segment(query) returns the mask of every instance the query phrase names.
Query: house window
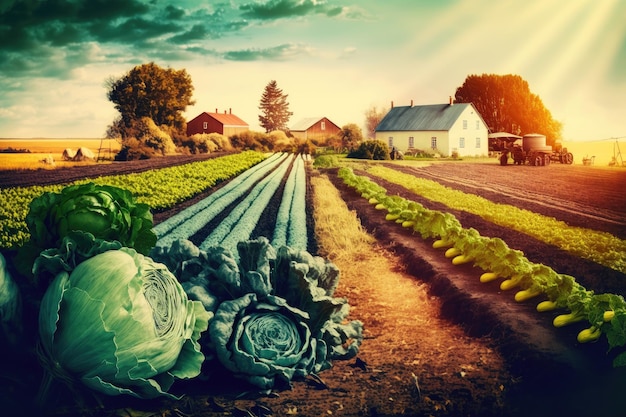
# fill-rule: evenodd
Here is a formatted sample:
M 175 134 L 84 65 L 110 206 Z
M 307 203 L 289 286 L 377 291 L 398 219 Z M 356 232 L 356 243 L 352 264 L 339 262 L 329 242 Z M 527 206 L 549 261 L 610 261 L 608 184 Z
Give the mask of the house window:
M 414 136 L 413 138 L 412 136 L 408 138 L 408 146 L 409 148 L 413 148 L 414 146 Z
M 459 138 L 459 146 L 460 148 L 464 148 L 465 146 L 465 139 L 466 138 L 463 137 Z
M 480 148 L 481 146 L 481 139 L 480 137 L 476 137 L 476 148 Z
M 480 128 L 480 121 L 478 120 L 476 120 L 476 130 L 479 130 Z
M 321 124 L 321 130 L 325 130 L 325 121 L 322 121 Z
M 388 140 L 388 145 L 390 148 L 393 147 L 393 137 L 389 137 Z
M 208 122 L 203 122 L 203 128 L 204 130 L 208 129 Z
M 468 127 L 468 122 L 467 120 L 463 120 L 463 129 L 467 129 Z
M 431 137 L 431 149 L 436 150 L 437 148 L 437 138 L 435 137 Z

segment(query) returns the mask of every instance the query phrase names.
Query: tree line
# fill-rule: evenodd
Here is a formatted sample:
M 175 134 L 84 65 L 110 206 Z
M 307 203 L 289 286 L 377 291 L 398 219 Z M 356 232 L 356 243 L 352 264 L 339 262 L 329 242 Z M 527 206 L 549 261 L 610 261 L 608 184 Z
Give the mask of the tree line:
M 289 108 L 288 97 L 273 79 L 265 86 L 259 102 L 259 122 L 265 132 L 245 132 L 226 138 L 216 134 L 186 136 L 186 121 L 183 114 L 187 107 L 196 104 L 192 98 L 194 89 L 191 78 L 185 69 L 162 68 L 153 62 L 136 66 L 119 78 L 110 78 L 106 81 L 107 97 L 114 105 L 119 114 L 106 129 L 106 137 L 121 139 L 122 148 L 116 159 L 122 160 L 146 158 L 180 152 L 195 153 L 228 150 L 256 149 L 265 151 L 288 150 L 313 153 L 316 147 L 322 146 L 332 148 L 338 151 L 355 151 L 363 141 L 363 132 L 357 124 L 351 123 L 342 127 L 339 133 L 320 140 L 298 141 L 291 135 L 287 126 L 292 113 Z M 554 120 L 537 95 L 531 93 L 527 82 L 517 75 L 506 75 L 485 74 L 468 76 L 463 85 L 456 89 L 455 101 L 461 103 L 472 102 L 492 132 L 505 131 L 516 134 L 525 133 L 544 133 L 550 143 L 560 138 L 562 125 Z M 375 128 L 389 110 L 372 106 L 364 112 L 367 139 L 374 138 Z

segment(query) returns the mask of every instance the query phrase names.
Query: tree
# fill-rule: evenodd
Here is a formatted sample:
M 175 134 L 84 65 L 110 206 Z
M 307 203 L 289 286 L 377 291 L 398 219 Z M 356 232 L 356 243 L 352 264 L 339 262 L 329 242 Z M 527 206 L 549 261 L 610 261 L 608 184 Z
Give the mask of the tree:
M 484 74 L 468 76 L 462 86 L 456 89 L 455 101 L 459 103 L 473 103 L 489 128 L 492 132 L 503 131 L 515 134 L 540 133 L 546 136 L 549 145 L 561 137 L 562 123 L 553 119 L 550 111 L 546 109 L 539 96 L 531 93 L 527 82 L 518 75 L 506 75 Z
M 366 110 L 365 115 L 365 125 L 367 132 L 367 138 L 375 138 L 375 130 L 377 126 L 383 118 L 387 113 L 388 109 L 383 108 L 379 109 L 375 106 L 372 106 Z
M 134 67 L 125 75 L 118 79 L 110 78 L 106 83 L 109 90 L 107 94 L 108 99 L 115 104 L 115 108 L 120 112 L 121 119 L 115 122 L 117 130 L 121 130 L 122 137 L 125 138 L 135 122 L 146 117 L 150 119 L 158 126 L 166 126 L 180 132 L 184 131 L 186 123 L 182 114 L 188 105 L 195 104 L 191 99 L 193 91 L 191 79 L 185 70 L 164 69 L 153 63 L 149 63 Z
M 349 123 L 351 124 L 344 125 L 339 133 L 341 140 L 341 145 L 343 149 L 347 149 L 350 151 L 355 149 L 363 139 L 362 131 L 360 127 L 353 123 Z
M 288 94 L 283 94 L 283 92 L 277 85 L 276 81 L 272 79 L 266 86 L 262 95 L 259 108 L 262 113 L 259 117 L 260 124 L 265 129 L 267 133 L 277 130 L 287 130 L 287 124 L 290 118 L 293 113 L 289 111 L 289 104 L 287 101 Z

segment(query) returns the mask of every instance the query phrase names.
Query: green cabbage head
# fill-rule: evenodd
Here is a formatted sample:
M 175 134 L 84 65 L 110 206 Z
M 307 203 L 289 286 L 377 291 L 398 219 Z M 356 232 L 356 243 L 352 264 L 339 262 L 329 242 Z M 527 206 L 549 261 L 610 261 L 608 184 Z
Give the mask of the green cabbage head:
M 162 264 L 157 263 L 129 248 L 121 248 L 96 255 L 80 263 L 71 272 L 63 271 L 58 274 L 43 296 L 39 317 L 40 352 L 43 363 L 50 375 L 72 382 L 78 380 L 92 389 L 111 395 L 126 394 L 141 398 L 152 398 L 163 395 L 174 397 L 168 392 L 176 378 L 185 379 L 199 375 L 204 358 L 198 342 L 201 332 L 206 330 L 211 317 L 200 302 L 190 300 L 172 273 Z
M 156 243 L 157 238 L 152 229 L 153 219 L 148 204 L 136 203 L 130 191 L 112 186 L 88 183 L 66 187 L 59 193 L 47 192 L 32 200 L 26 220 L 31 236 L 30 243 L 41 250 L 56 247 L 69 232 L 78 230 L 93 234 L 95 238 L 111 241 L 119 241 L 123 246 L 135 249 L 146 256 Z
M 214 344 L 218 358 L 223 365 L 232 372 L 235 377 L 241 378 L 263 389 L 269 389 L 281 382 L 287 383 L 296 377 L 305 377 L 314 369 L 316 361 L 325 359 L 326 347 L 318 345 L 307 324 L 308 314 L 296 308 L 289 306 L 284 299 L 270 295 L 259 301 L 256 294 L 250 293 L 237 299 L 221 302 L 209 327 L 209 334 Z

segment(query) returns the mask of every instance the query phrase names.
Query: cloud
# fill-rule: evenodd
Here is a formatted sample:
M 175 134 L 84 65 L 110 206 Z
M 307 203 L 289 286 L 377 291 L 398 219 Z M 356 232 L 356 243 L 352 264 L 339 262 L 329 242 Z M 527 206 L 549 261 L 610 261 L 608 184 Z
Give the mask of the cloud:
M 283 44 L 275 47 L 260 49 L 245 49 L 226 52 L 223 54 L 223 58 L 230 61 L 256 61 L 261 60 L 280 61 L 298 56 L 307 55 L 311 55 L 312 49 L 306 45 L 300 44 Z
M 326 2 L 313 0 L 271 0 L 266 3 L 246 3 L 238 8 L 243 11 L 242 17 L 258 20 L 272 20 L 293 17 L 299 17 L 309 15 L 321 14 L 331 17 L 338 16 L 343 12 L 343 8 L 338 6 L 329 6 Z

